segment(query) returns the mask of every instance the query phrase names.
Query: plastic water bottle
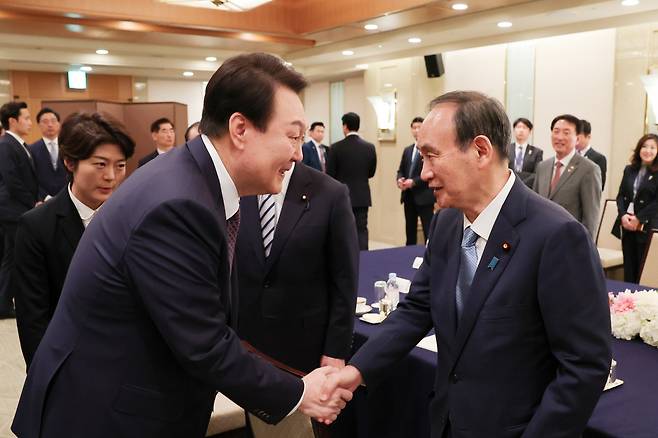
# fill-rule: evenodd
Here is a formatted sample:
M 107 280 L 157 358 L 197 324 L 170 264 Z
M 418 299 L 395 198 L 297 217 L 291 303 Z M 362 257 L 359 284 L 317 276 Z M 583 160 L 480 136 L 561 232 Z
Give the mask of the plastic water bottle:
M 396 273 L 389 273 L 388 280 L 386 284 L 386 296 L 390 302 L 392 310 L 395 310 L 399 302 L 399 287 Z

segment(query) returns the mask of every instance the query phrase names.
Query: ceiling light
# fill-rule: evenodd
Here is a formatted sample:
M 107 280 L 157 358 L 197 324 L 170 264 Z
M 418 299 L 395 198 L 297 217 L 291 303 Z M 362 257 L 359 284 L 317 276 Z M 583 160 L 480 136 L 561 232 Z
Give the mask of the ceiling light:
M 422 39 L 418 37 L 412 37 L 408 39 L 408 42 L 413 44 L 417 44 L 422 42 Z
M 452 9 L 462 11 L 468 9 L 468 5 L 464 3 L 456 3 L 452 5 Z
M 89 66 L 82 66 L 78 69 L 84 72 L 89 72 L 93 70 L 93 68 Z
M 76 33 L 82 33 L 84 30 L 84 26 L 76 24 L 65 24 L 65 27 L 68 31 Z
M 369 23 L 370 24 L 366 24 L 364 27 L 365 30 L 369 30 L 370 31 L 379 29 L 377 24 L 373 24 Z
M 508 21 L 500 21 L 502 22 L 498 22 L 497 25 L 500 28 L 508 28 L 512 27 L 512 23 Z
M 181 6 L 186 6 L 199 7 L 229 11 L 238 12 L 246 11 L 262 5 L 271 1 L 272 0 L 160 0 L 160 2 Z
M 96 52 L 96 54 L 101 55 L 105 55 L 109 54 L 109 51 L 105 49 L 97 49 Z
M 208 62 L 215 62 L 217 61 L 217 57 L 213 56 L 208 56 L 204 59 Z
M 141 90 L 145 88 L 146 87 L 146 83 L 142 82 L 135 82 L 135 84 L 134 85 L 137 90 Z
M 391 83 L 386 83 L 385 82 L 384 87 L 391 87 L 394 85 Z
M 186 77 L 190 77 L 194 76 L 194 73 L 190 71 L 186 71 L 181 74 Z
M 342 55 L 346 56 L 350 56 L 354 55 L 354 51 L 350 50 L 344 50 L 343 52 L 342 50 Z
M 624 0 L 620 3 L 624 6 L 635 6 L 639 4 L 639 0 Z
M 368 64 L 357 64 L 355 67 L 358 69 L 368 69 Z
M 383 48 L 383 45 L 380 44 L 376 47 L 379 48 Z

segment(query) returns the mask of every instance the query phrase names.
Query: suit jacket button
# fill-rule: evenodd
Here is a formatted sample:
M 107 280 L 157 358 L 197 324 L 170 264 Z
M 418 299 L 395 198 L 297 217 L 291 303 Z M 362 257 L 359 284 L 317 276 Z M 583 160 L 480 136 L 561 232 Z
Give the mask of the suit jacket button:
M 453 373 L 450 379 L 452 383 L 457 383 L 459 380 L 459 376 L 455 373 Z

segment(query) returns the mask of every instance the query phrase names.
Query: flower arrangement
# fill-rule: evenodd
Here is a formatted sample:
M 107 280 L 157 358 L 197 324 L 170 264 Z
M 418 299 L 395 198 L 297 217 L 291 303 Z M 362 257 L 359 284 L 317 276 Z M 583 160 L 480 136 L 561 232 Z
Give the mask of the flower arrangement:
M 642 338 L 644 342 L 658 348 L 658 292 L 655 290 L 644 290 L 632 292 L 628 289 L 624 291 L 617 294 L 609 293 L 609 301 L 611 317 L 612 334 L 617 338 L 622 339 L 629 340 L 638 335 Z

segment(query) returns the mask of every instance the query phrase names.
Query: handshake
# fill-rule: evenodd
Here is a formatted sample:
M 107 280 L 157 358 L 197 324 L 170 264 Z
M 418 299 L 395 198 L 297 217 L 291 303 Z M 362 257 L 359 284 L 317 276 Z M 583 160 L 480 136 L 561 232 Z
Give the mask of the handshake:
M 302 413 L 322 423 L 329 425 L 335 420 L 340 412 L 352 398 L 353 392 L 362 382 L 362 377 L 357 368 L 349 365 L 339 368 L 331 366 L 323 366 L 306 375 L 303 379 L 305 386 L 305 392 L 299 408 Z

